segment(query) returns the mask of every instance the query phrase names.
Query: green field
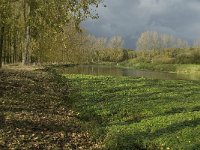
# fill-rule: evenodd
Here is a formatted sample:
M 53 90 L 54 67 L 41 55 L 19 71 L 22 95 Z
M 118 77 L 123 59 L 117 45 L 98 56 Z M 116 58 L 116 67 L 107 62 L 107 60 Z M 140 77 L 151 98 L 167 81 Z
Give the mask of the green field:
M 93 134 L 93 138 L 102 142 L 105 149 L 186 149 L 184 150 L 193 149 L 200 149 L 200 82 L 196 81 L 166 80 L 151 80 L 142 78 L 120 77 L 99 76 L 81 75 L 64 75 L 71 86 L 69 97 L 74 109 L 80 113 L 78 118 L 83 121 L 85 128 Z

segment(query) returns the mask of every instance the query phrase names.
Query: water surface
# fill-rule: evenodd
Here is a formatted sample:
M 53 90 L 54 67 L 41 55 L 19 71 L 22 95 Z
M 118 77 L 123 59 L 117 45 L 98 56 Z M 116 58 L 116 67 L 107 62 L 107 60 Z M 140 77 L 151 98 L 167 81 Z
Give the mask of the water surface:
M 118 76 L 124 76 L 141 77 L 151 79 L 157 79 L 174 80 L 200 80 L 200 74 L 188 74 L 172 73 L 160 72 L 156 71 L 142 70 L 133 69 L 125 68 L 120 68 L 112 66 L 93 65 L 77 65 L 77 66 L 62 68 L 61 73 L 64 74 L 76 74 L 93 75 L 97 75 L 97 76 L 101 75 Z

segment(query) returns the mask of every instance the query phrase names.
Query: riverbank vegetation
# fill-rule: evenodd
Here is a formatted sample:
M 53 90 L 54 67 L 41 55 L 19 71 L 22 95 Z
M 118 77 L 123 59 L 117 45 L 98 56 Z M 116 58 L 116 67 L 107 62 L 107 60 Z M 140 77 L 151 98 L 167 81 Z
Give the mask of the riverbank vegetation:
M 116 65 L 122 67 L 128 67 L 138 69 L 144 69 L 169 72 L 195 73 L 200 71 L 200 40 L 195 40 L 193 44 L 188 44 L 188 42 L 182 39 L 177 38 L 171 35 L 150 31 L 141 33 L 136 45 L 137 50 L 123 49 L 123 44 L 119 50 L 122 53 L 118 53 L 115 51 L 111 51 L 114 53 L 109 53 L 114 57 L 119 59 L 114 59 L 110 57 L 108 52 L 106 53 L 104 52 L 105 46 L 101 49 L 97 49 L 99 54 L 103 53 L 102 57 L 98 57 L 100 58 L 95 60 L 96 64 L 102 64 L 109 65 L 107 64 Z M 102 42 L 101 46 L 107 44 Z M 107 40 L 102 40 L 103 42 Z
M 135 61 L 131 59 L 117 64 L 115 63 L 111 65 L 124 68 L 129 68 L 143 70 L 147 70 L 156 71 L 167 72 L 182 73 L 191 74 L 196 73 L 200 73 L 200 65 L 198 64 L 163 64 L 147 63 L 142 63 L 144 62 L 138 63 L 139 62 L 135 63 Z M 110 64 L 111 63 L 105 64 L 107 63 L 103 63 L 106 65 Z
M 189 45 L 187 41 L 174 37 L 175 36 L 160 33 L 151 31 L 146 31 L 148 32 L 141 33 L 140 37 L 138 39 L 136 49 L 138 50 L 125 50 L 121 49 L 121 52 L 123 57 L 117 61 L 112 61 L 108 59 L 101 59 L 101 61 L 105 61 L 109 62 L 108 65 L 111 61 L 112 62 L 116 64 L 121 67 L 127 67 L 139 69 L 144 69 L 169 72 L 193 73 L 200 72 L 200 40 L 195 40 L 193 44 L 194 45 Z M 100 62 L 98 63 L 103 64 L 107 64 L 104 62 L 105 63 Z
M 87 33 L 85 29 L 81 27 L 81 23 L 88 18 L 95 19 L 99 17 L 94 11 L 104 0 L 36 0 L 0 0 L 0 7 L 0 149 L 114 149 L 148 149 L 152 150 L 159 149 L 199 149 L 200 125 L 200 90 L 199 81 L 170 80 L 155 80 L 142 78 L 99 76 L 64 74 L 65 67 L 82 64 L 106 64 L 122 67 L 172 72 L 191 73 L 200 73 L 200 39 L 195 40 L 193 44 L 189 43 L 185 40 L 169 35 L 152 31 L 142 32 L 136 44 L 136 50 L 125 49 L 123 37 L 115 36 L 107 38 L 103 37 L 96 37 Z M 58 73 L 59 69 L 63 70 Z
M 73 107 L 80 113 L 79 118 L 87 122 L 88 122 L 88 130 L 92 131 L 94 138 L 97 139 L 102 140 L 105 147 L 105 149 L 153 149 L 151 150 L 160 149 L 199 149 L 199 135 L 200 137 L 199 128 L 199 103 L 200 89 L 198 81 L 152 80 L 141 78 L 117 77 L 100 76 L 80 75 L 65 75 L 65 76 L 73 88 L 73 91 L 70 96 L 73 102 Z

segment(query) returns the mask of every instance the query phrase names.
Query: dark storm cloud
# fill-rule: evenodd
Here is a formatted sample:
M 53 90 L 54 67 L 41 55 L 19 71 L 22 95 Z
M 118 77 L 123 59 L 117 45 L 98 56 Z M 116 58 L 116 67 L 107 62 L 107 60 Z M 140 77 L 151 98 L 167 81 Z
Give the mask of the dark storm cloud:
M 98 12 L 101 18 L 97 20 L 89 20 L 83 23 L 83 26 L 91 33 L 97 36 L 101 36 L 108 37 L 116 35 L 120 35 L 125 39 L 126 47 L 134 48 L 136 40 L 141 32 L 148 30 L 158 31 L 174 35 L 174 36 L 186 39 L 186 40 L 191 41 L 196 38 L 200 38 L 200 0 L 105 0 L 105 4 L 107 5 L 107 8 L 99 8 Z

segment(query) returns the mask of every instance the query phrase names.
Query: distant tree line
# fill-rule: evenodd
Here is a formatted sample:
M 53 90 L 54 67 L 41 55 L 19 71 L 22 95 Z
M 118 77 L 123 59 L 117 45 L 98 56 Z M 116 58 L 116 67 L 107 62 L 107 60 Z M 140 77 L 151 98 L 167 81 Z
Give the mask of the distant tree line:
M 136 63 L 137 62 L 160 63 L 200 63 L 200 39 L 195 40 L 192 46 L 189 45 L 187 41 L 179 38 L 177 38 L 171 35 L 155 32 L 151 31 L 147 31 L 142 33 L 138 39 L 137 44 L 137 51 L 135 51 L 129 52 L 129 58 L 134 59 Z
M 98 62 L 104 61 L 113 62 L 118 62 L 127 60 L 132 59 L 132 62 L 139 63 L 160 63 L 158 64 L 164 63 L 173 64 L 171 63 L 192 64 L 199 64 L 200 62 L 200 39 L 194 40 L 192 46 L 185 40 L 178 38 L 175 37 L 171 35 L 157 32 L 153 31 L 148 31 L 141 33 L 141 34 L 138 39 L 136 45 L 136 50 L 124 49 L 123 46 L 124 40 L 120 37 L 114 37 L 108 40 L 105 38 L 95 38 L 94 36 L 90 36 L 90 41 L 94 41 L 92 45 L 94 47 L 90 49 L 93 53 L 93 61 Z
M 83 42 L 84 48 L 84 54 L 82 53 L 81 58 L 77 59 L 79 64 L 82 57 L 82 62 L 92 63 L 95 62 L 119 62 L 131 59 L 136 63 L 169 63 L 167 64 L 176 63 L 186 63 L 184 64 L 193 63 L 200 63 L 200 39 L 195 40 L 192 46 L 189 45 L 187 41 L 167 34 L 151 31 L 147 31 L 140 34 L 137 43 L 136 50 L 129 50 L 124 48 L 124 41 L 122 37 L 118 36 L 111 37 L 110 39 L 101 37 L 96 37 L 91 35 L 85 34 L 84 37 L 86 42 Z M 78 55 L 72 59 L 74 60 L 80 56 L 80 51 L 76 50 Z M 77 49 L 80 48 L 78 45 Z
M 140 50 L 158 50 L 162 51 L 163 49 L 172 48 L 185 48 L 189 47 L 188 42 L 182 39 L 176 38 L 174 36 L 151 31 L 146 31 L 148 32 L 143 32 L 138 39 L 137 44 L 137 49 Z
M 111 37 L 110 39 L 104 38 L 103 37 L 97 38 L 94 36 L 90 36 L 92 35 L 88 36 L 89 40 L 88 48 L 91 50 L 91 58 L 90 62 L 100 62 L 104 61 L 111 62 L 119 62 L 124 60 L 127 52 L 125 51 L 123 47 L 124 47 L 124 39 L 123 41 L 122 37 L 118 36 Z

